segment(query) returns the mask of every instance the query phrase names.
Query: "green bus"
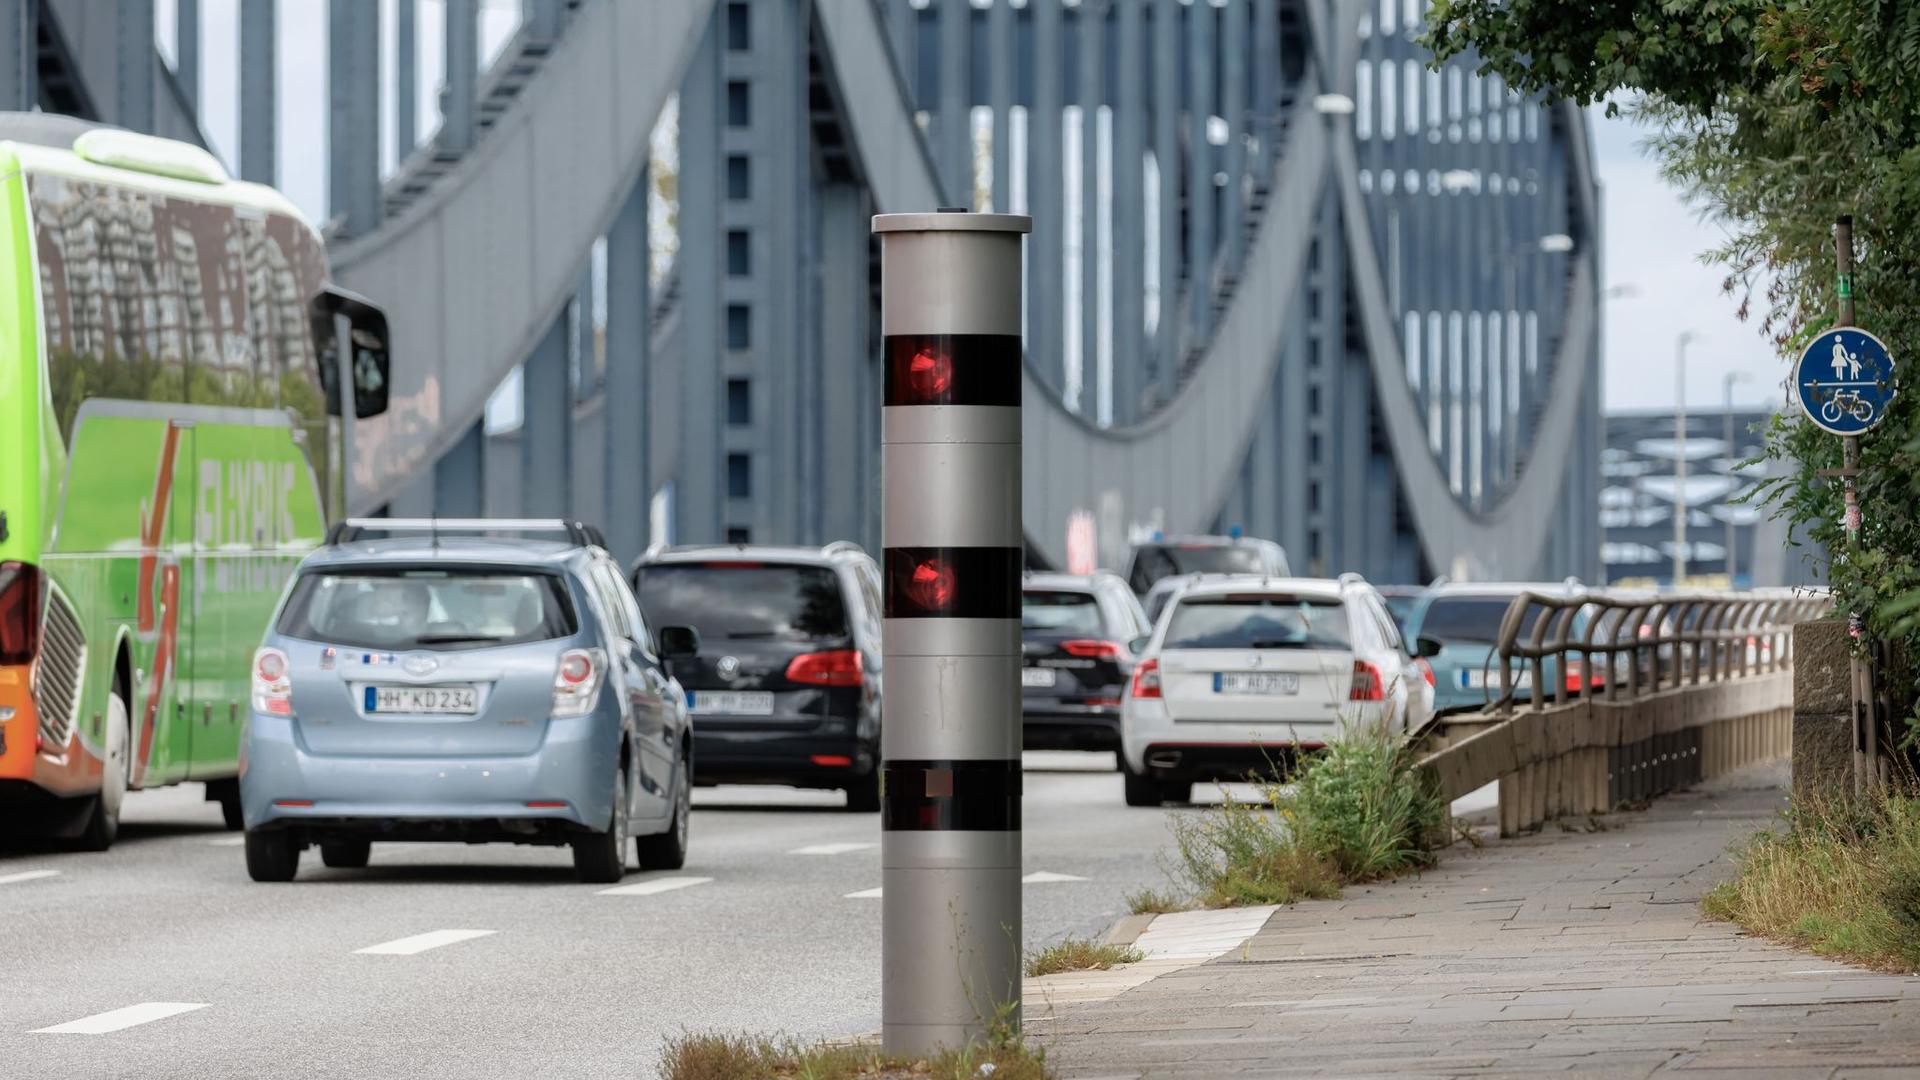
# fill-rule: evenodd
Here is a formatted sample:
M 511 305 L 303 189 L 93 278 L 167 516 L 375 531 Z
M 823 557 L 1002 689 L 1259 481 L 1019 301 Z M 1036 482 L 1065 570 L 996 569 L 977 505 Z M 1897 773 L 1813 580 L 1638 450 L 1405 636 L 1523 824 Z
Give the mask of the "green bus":
M 386 329 L 377 310 L 329 287 L 321 236 L 284 196 L 268 187 L 231 180 L 213 156 L 193 146 L 44 114 L 0 113 L 0 833 L 64 838 L 97 850 L 113 842 L 126 790 L 200 781 L 238 829 L 238 778 L 252 654 L 292 569 L 344 507 L 336 341 L 352 340 L 354 415 L 385 410 Z

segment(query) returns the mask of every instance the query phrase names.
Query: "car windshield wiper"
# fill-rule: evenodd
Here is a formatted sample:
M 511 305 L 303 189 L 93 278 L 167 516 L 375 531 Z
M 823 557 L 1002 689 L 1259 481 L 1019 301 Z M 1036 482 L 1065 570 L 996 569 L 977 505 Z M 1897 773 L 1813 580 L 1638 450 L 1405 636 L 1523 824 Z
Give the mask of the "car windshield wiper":
M 1299 642 L 1288 639 L 1257 639 L 1249 643 L 1248 647 L 1256 649 L 1265 649 L 1284 648 L 1296 646 Z
M 786 632 L 773 630 L 760 630 L 756 631 L 735 631 L 729 632 L 724 636 L 730 640 L 746 640 L 765 639 L 786 636 Z
M 421 635 L 414 639 L 417 644 L 446 644 L 497 640 L 496 635 L 486 634 L 450 634 Z

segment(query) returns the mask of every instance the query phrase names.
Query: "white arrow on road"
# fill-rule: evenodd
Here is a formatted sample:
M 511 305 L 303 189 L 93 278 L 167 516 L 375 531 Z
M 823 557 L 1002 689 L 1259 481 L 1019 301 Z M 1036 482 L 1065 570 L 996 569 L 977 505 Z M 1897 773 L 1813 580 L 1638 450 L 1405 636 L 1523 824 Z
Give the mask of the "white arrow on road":
M 145 1002 L 98 1014 L 62 1024 L 36 1030 L 32 1033 L 73 1034 L 97 1035 L 109 1033 L 207 1007 L 205 1003 Z
M 628 896 L 651 895 L 708 883 L 714 879 L 704 877 L 666 877 L 598 890 L 597 895 L 613 895 Z
M 826 856 L 843 854 L 875 847 L 876 844 L 869 842 L 843 842 L 839 843 L 826 843 L 807 846 L 791 850 L 787 854 L 796 855 L 821 855 Z
M 46 869 L 19 872 L 7 875 L 0 875 L 0 885 L 19 883 L 47 878 L 59 875 L 61 871 Z
M 429 950 L 497 933 L 493 930 L 447 929 L 428 932 L 355 950 L 356 954 L 395 955 L 412 955 Z
M 1034 884 L 1088 881 L 1090 879 L 1083 877 L 1044 871 L 1040 871 L 1026 875 L 1022 880 L 1023 884 Z

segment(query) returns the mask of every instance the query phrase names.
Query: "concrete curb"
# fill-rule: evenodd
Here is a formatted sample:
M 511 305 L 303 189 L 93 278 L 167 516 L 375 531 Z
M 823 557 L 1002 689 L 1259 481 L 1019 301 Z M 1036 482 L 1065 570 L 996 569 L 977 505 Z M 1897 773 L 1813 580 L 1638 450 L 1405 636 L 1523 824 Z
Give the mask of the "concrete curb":
M 1106 944 L 1120 946 L 1132 945 L 1158 916 L 1157 913 L 1139 913 L 1125 916 L 1120 919 L 1111 927 L 1104 940 Z

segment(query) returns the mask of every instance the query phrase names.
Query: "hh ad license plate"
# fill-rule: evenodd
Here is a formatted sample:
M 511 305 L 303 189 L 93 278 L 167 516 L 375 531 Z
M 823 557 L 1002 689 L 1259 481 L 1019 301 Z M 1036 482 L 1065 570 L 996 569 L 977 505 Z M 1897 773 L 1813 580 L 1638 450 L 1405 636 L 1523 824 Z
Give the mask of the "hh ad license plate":
M 364 688 L 364 708 L 367 713 L 389 713 L 419 715 L 473 715 L 477 710 L 477 689 L 471 686 L 410 687 L 398 686 L 370 686 Z
M 1214 692 L 1225 695 L 1294 695 L 1298 693 L 1299 678 L 1297 674 L 1260 672 L 1227 672 L 1214 674 Z

